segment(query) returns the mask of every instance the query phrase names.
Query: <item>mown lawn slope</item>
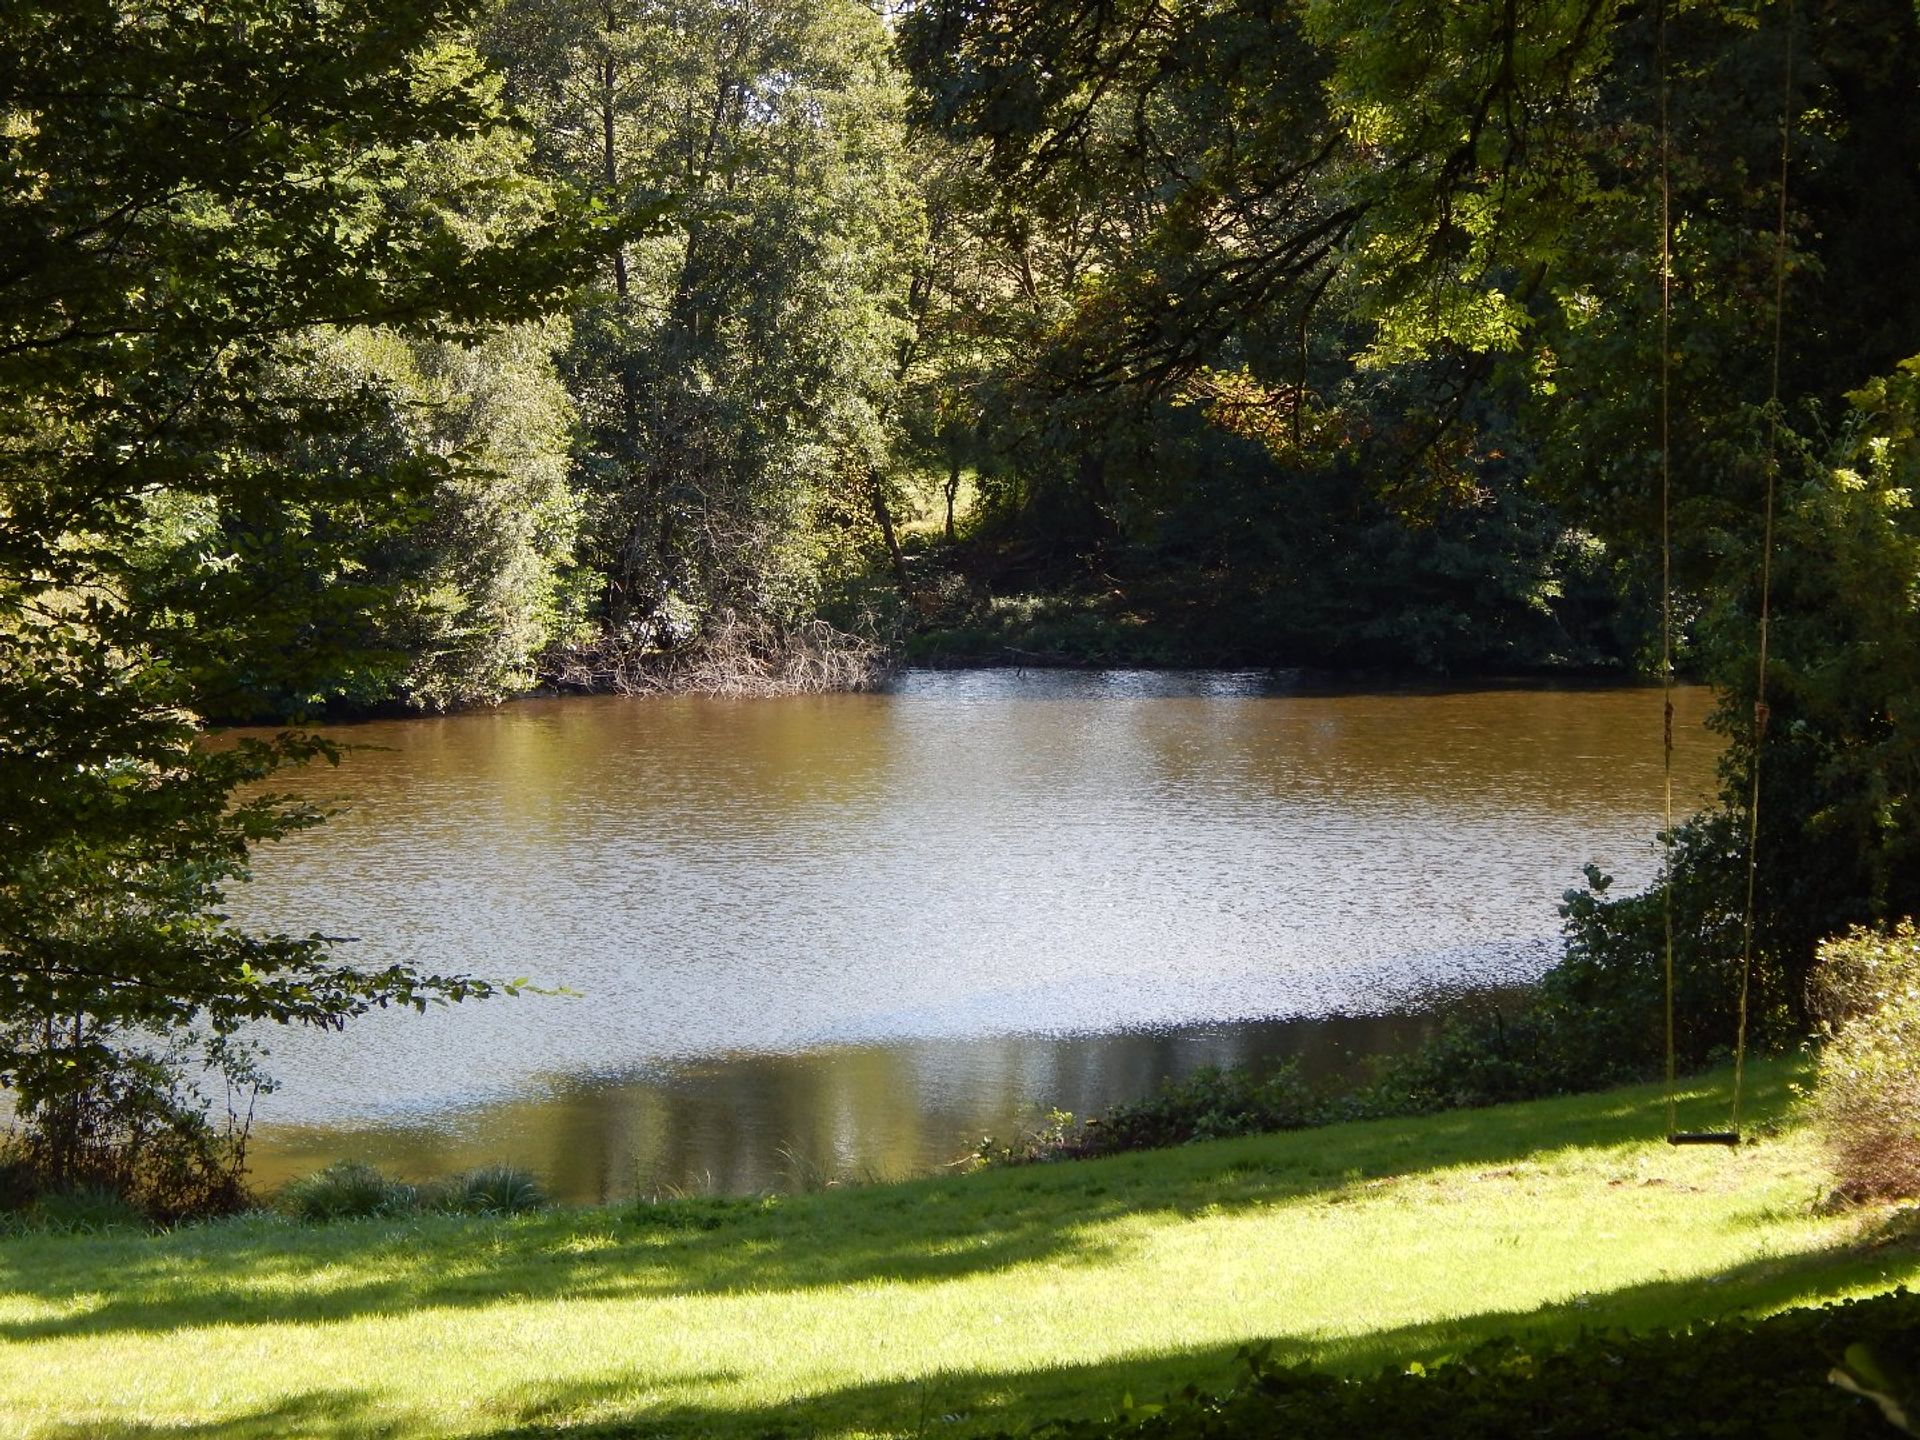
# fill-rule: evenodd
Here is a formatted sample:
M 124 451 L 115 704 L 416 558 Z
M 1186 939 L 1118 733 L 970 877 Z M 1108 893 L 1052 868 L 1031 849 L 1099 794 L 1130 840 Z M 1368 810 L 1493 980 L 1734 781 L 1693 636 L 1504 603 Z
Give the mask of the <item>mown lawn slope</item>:
M 1438 1358 L 1500 1333 L 1553 1337 L 1600 1325 L 1650 1328 L 1879 1290 L 1920 1277 L 1920 1253 L 1885 1212 L 1819 1213 L 1826 1184 L 1816 1145 L 1790 1118 L 1790 1066 L 1757 1070 L 1759 1140 L 1737 1151 L 1666 1147 L 1658 1090 L 1646 1088 L 1412 1121 L 1365 1123 L 1081 1163 L 755 1201 L 688 1201 L 488 1221 L 433 1218 L 312 1228 L 255 1218 L 158 1236 L 40 1237 L 0 1242 L 0 1433 L 45 1437 L 423 1436 L 509 1433 L 961 1435 L 1057 1414 L 1099 1414 L 1191 1381 L 1226 1383 L 1241 1343 L 1272 1336 L 1280 1354 L 1353 1373 Z M 1706 1125 L 1719 1111 L 1711 1077 L 1683 1107 L 1683 1124 Z

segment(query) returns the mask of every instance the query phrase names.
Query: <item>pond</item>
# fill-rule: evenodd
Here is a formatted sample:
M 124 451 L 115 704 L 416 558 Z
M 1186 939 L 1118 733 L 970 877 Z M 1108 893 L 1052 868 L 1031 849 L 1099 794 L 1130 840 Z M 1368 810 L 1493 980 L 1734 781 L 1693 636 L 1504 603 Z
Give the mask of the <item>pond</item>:
M 351 957 L 533 981 L 572 992 L 368 1018 L 339 1035 L 280 1031 L 268 1037 L 281 1090 L 261 1101 L 254 1162 L 264 1185 L 344 1156 L 366 1157 L 418 1179 L 496 1159 L 536 1168 L 566 1200 L 703 1190 L 737 1193 L 922 1171 L 950 1161 L 1036 1104 L 1088 1112 L 1204 1063 L 1300 1061 L 1321 1074 L 1411 1042 L 1447 1004 L 1528 984 L 1555 956 L 1559 898 L 1591 860 L 1633 887 L 1651 876 L 1660 808 L 1658 691 L 1612 687 L 1325 688 L 1280 674 L 1001 671 L 909 672 L 884 692 L 754 700 L 671 697 L 538 699 L 465 715 L 341 726 L 335 736 L 360 748 L 287 786 L 343 803 L 337 819 L 265 851 L 232 909 L 249 924 L 354 937 Z M 1710 697 L 1680 691 L 1677 767 L 1683 805 L 1710 792 L 1718 743 L 1701 728 Z

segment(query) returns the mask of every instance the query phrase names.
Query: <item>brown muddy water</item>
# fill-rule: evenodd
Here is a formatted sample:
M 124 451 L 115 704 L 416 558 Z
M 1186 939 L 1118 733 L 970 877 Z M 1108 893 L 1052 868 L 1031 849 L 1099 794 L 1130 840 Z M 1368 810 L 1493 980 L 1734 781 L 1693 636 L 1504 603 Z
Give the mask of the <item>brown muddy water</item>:
M 568 1201 L 697 1190 L 739 1194 L 937 1168 L 1040 1104 L 1087 1113 L 1203 1064 L 1299 1062 L 1326 1075 L 1412 1042 L 1446 1008 L 1526 986 L 1555 956 L 1559 897 L 1591 860 L 1633 887 L 1651 876 L 1660 810 L 1658 692 L 1639 688 L 1313 689 L 1265 674 L 910 672 L 885 693 L 750 700 L 662 697 L 525 701 L 476 714 L 342 726 L 344 765 L 295 777 L 295 788 L 346 804 L 334 822 L 266 851 L 232 909 L 251 924 L 356 937 L 352 957 L 535 981 L 576 993 L 371 1017 L 341 1034 L 270 1034 L 280 1091 L 261 1102 L 254 1159 L 264 1186 L 351 1155 L 420 1179 L 498 1159 L 534 1168 Z M 1710 698 L 1692 689 L 1678 695 L 1682 807 L 1711 790 L 1717 744 L 1701 727 Z

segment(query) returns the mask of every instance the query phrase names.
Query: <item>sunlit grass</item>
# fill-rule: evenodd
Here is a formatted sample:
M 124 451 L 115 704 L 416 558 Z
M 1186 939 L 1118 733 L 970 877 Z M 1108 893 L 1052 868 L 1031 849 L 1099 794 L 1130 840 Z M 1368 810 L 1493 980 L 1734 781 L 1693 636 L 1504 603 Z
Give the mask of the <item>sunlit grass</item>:
M 1355 1371 L 1445 1354 L 1491 1334 L 1673 1325 L 1692 1318 L 1887 1288 L 1920 1272 L 1912 1247 L 1877 1240 L 1876 1215 L 1820 1215 L 1823 1172 L 1810 1138 L 1791 1125 L 1742 1150 L 1674 1150 L 1661 1143 L 1658 1093 L 1642 1089 L 1412 1122 L 1381 1122 L 1077 1164 L 755 1202 L 698 1201 L 489 1221 L 431 1218 L 310 1228 L 257 1219 L 156 1237 L 39 1238 L 0 1243 L 0 1433 L 48 1436 L 439 1435 L 631 1421 L 633 1433 L 959 1434 L 1054 1413 L 1097 1413 L 1188 1381 L 1227 1379 L 1236 1345 L 1269 1335 L 1295 1357 Z M 1788 1069 L 1760 1069 L 1762 1124 L 1785 1113 Z M 1703 1098 L 1682 1121 L 1710 1120 Z

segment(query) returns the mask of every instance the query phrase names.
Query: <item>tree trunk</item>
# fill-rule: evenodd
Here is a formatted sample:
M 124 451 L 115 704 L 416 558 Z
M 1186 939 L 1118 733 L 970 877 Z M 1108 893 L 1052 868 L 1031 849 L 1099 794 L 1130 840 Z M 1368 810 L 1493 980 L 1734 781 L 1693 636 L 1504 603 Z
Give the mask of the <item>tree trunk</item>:
M 618 165 L 616 144 L 615 105 L 617 62 L 611 50 L 615 18 L 610 6 L 607 15 L 609 49 L 602 66 L 601 107 L 603 180 L 609 205 L 615 202 L 618 189 Z M 623 348 L 620 365 L 623 441 L 629 457 L 638 450 L 638 381 L 632 356 Z M 623 246 L 616 246 L 613 253 L 614 291 L 623 322 L 627 317 L 630 298 L 630 280 Z
M 959 455 L 956 451 L 950 455 L 949 470 L 944 489 L 945 507 L 945 539 L 950 546 L 956 543 L 955 506 L 962 473 Z
M 905 555 L 899 541 L 885 493 L 885 488 L 879 470 L 870 471 L 870 496 L 874 517 L 879 524 L 890 556 L 898 590 L 904 600 L 911 600 L 911 591 Z

